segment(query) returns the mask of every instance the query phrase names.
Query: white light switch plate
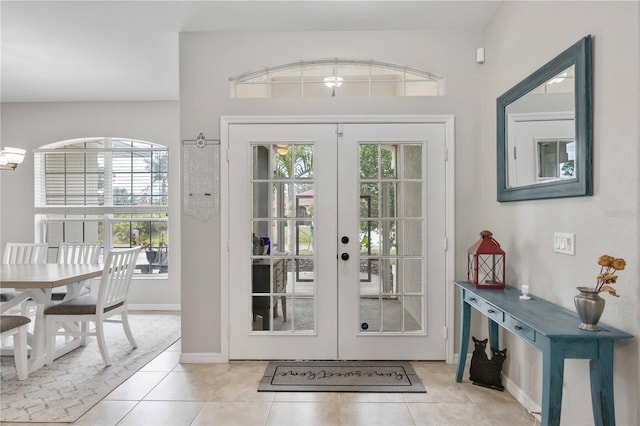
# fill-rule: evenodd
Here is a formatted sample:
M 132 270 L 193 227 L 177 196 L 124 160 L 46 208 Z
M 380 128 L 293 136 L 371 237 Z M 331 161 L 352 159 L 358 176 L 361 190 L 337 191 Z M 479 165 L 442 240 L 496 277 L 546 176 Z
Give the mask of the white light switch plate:
M 556 232 L 554 235 L 554 252 L 569 255 L 575 255 L 575 233 L 560 233 Z

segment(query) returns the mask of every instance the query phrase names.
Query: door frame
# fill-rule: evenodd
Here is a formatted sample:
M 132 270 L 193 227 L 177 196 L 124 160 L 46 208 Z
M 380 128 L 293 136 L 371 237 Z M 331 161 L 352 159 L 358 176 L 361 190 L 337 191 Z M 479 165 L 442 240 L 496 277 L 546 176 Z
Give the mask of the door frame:
M 229 242 L 229 223 L 230 213 L 228 209 L 230 196 L 229 163 L 229 126 L 233 124 L 335 124 L 339 126 L 343 124 L 393 124 L 440 123 L 445 125 L 445 151 L 443 155 L 445 162 L 445 227 L 446 237 L 443 243 L 445 250 L 445 327 L 443 331 L 445 338 L 446 363 L 454 364 L 455 289 L 453 283 L 455 276 L 455 160 L 455 117 L 451 115 L 336 115 L 301 116 L 297 115 L 259 116 L 220 116 L 221 155 L 220 160 L 220 249 L 221 257 L 220 261 L 221 341 L 221 358 L 229 362 L 230 328 L 229 318 L 230 310 L 230 290 L 229 273 L 230 269 Z

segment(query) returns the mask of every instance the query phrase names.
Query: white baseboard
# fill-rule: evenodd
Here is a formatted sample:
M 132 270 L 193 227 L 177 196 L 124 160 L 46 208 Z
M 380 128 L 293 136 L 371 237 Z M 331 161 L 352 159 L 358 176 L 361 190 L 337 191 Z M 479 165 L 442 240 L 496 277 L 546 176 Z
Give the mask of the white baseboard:
M 503 373 L 502 376 L 502 383 L 506 390 L 539 422 L 541 422 L 541 415 L 536 413 L 541 413 L 541 407 L 531 399 L 528 393 L 522 390 L 516 383 L 509 379 L 509 377 Z M 472 354 L 468 353 L 467 355 L 466 366 L 470 365 Z M 457 365 L 459 357 L 459 353 L 454 354 L 455 364 Z M 468 372 L 468 366 L 466 370 Z
M 180 363 L 227 363 L 230 361 L 221 353 L 181 353 L 180 358 Z
M 181 311 L 181 304 L 128 304 L 129 310 L 134 311 Z
M 540 422 L 541 422 L 541 415 L 537 413 L 541 413 L 541 407 L 530 398 L 529 394 L 524 391 L 503 373 L 502 376 L 502 381 L 505 388 L 525 409 L 529 411 L 530 414 Z
M 465 366 L 469 366 L 471 361 L 472 353 L 468 353 L 467 356 Z M 455 353 L 454 356 L 454 364 L 457 365 L 459 358 L 459 353 Z

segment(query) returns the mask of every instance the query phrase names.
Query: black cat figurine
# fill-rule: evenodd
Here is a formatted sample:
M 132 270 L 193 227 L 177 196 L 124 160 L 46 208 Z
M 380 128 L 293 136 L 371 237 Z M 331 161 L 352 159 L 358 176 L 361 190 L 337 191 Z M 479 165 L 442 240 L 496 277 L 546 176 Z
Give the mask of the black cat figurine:
M 492 388 L 503 392 L 504 388 L 501 383 L 501 372 L 506 356 L 507 349 L 500 350 L 491 348 L 492 354 L 492 358 L 488 359 L 486 352 L 486 346 L 489 339 L 479 340 L 472 336 L 475 346 L 472 356 L 470 371 L 470 379 L 474 384 Z
M 472 356 L 470 368 L 470 380 L 473 382 L 482 381 L 483 373 L 486 369 L 487 365 L 489 361 L 486 352 L 486 348 L 488 340 L 489 339 L 479 340 L 472 336 L 473 341 L 475 346 Z
M 501 373 L 502 369 L 506 356 L 507 349 L 499 350 L 491 347 L 492 357 L 489 362 L 491 367 L 488 370 L 488 375 L 487 384 L 491 387 L 499 390 L 503 390 L 504 388 L 501 383 Z

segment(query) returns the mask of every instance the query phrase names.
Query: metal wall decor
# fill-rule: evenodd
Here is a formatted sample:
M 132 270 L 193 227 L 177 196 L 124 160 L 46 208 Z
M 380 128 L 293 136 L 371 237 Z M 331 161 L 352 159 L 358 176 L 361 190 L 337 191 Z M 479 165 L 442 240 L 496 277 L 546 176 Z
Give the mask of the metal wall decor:
M 220 195 L 219 190 L 220 178 L 219 173 L 220 151 L 220 141 L 207 139 L 201 132 L 195 140 L 183 140 L 183 212 L 201 221 L 207 221 L 211 216 L 219 211 L 219 201 Z

